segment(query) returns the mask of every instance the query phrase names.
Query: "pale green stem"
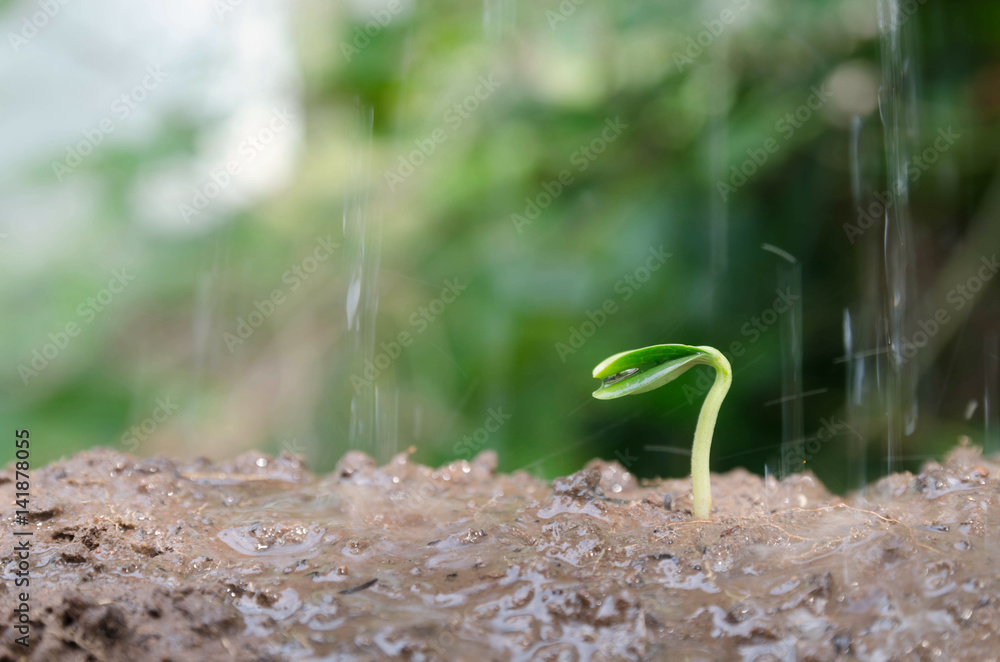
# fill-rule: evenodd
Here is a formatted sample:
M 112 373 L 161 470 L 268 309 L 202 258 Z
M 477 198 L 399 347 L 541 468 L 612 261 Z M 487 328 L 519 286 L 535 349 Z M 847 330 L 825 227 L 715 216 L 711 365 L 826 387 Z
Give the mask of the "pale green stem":
M 691 474 L 692 480 L 693 514 L 696 519 L 710 519 L 712 506 L 709 463 L 712 438 L 719 410 L 730 387 L 732 376 L 730 362 L 717 350 L 706 345 L 698 348 L 705 351 L 713 357 L 709 364 L 716 368 L 716 378 L 705 399 L 698 418 L 692 451 L 692 465 Z

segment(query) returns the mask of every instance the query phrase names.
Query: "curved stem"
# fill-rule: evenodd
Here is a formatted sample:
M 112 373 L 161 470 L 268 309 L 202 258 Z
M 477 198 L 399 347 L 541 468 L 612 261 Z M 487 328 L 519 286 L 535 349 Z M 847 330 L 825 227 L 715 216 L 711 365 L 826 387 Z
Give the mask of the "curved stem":
M 732 376 L 730 363 L 720 352 L 712 347 L 702 346 L 698 348 L 705 351 L 712 356 L 711 365 L 716 369 L 716 378 L 704 401 L 698 419 L 693 442 L 691 475 L 692 479 L 693 512 L 695 519 L 710 519 L 712 502 L 711 495 L 709 458 L 714 429 L 720 407 L 730 387 Z

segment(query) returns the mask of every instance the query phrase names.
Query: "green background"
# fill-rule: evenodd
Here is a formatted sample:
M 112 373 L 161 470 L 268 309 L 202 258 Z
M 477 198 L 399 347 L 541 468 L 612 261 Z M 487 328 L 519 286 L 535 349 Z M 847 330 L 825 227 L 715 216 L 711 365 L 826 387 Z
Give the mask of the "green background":
M 917 382 L 893 391 L 897 369 L 886 349 L 887 320 L 902 308 L 908 338 L 936 310 L 929 294 L 961 285 L 998 246 L 983 228 L 996 215 L 1000 8 L 986 3 L 918 2 L 899 28 L 905 62 L 901 133 L 887 140 L 884 61 L 875 2 L 523 3 L 479 3 L 377 3 L 287 4 L 275 23 L 246 2 L 205 20 L 205 63 L 188 48 L 182 69 L 166 50 L 160 60 L 172 73 L 130 121 L 130 139 L 109 136 L 61 182 L 50 165 L 95 124 L 93 117 L 42 93 L 22 95 L 5 111 L 40 135 L 8 177 L 3 273 L 2 411 L 12 442 L 0 447 L 0 460 L 12 458 L 14 428 L 30 428 L 36 464 L 100 444 L 142 455 L 228 457 L 249 449 L 303 452 L 317 472 L 327 470 L 351 447 L 385 459 L 412 446 L 418 461 L 440 465 L 479 447 L 498 450 L 502 470 L 525 468 L 547 478 L 576 470 L 591 457 L 624 458 L 639 475 L 685 476 L 698 406 L 699 367 L 665 390 L 606 403 L 591 399 L 593 366 L 612 353 L 656 343 L 709 344 L 726 351 L 738 341 L 734 384 L 721 412 L 713 452 L 714 466 L 782 474 L 781 440 L 815 436 L 831 419 L 846 423 L 802 465 L 838 491 L 885 472 L 892 425 L 894 467 L 913 469 L 965 437 L 991 447 L 998 299 L 989 282 L 921 348 Z M 150 168 L 186 162 L 239 105 L 212 106 L 258 84 L 255 70 L 213 69 L 212 50 L 226 48 L 244 22 L 247 52 L 296 72 L 274 78 L 296 105 L 289 171 L 271 187 L 241 181 L 255 197 L 227 206 L 217 202 L 185 224 L 168 208 L 173 225 L 143 223 Z M 852 240 L 844 229 L 890 180 L 889 150 L 903 144 L 914 155 L 932 147 L 940 129 L 959 134 L 910 185 L 906 251 L 913 280 L 903 303 L 894 300 L 891 255 L 901 238 L 878 223 Z M 116 58 L 99 46 L 108 27 L 88 22 L 85 9 L 69 6 L 21 50 L 4 55 L 8 72 L 30 66 L 41 86 L 73 85 L 45 57 L 60 55 L 57 34 L 71 34 L 98 74 Z M 89 322 L 78 310 L 123 267 L 136 278 Z M 71 321 L 82 331 L 29 380 L 19 370 Z M 225 338 L 276 289 L 283 297 L 250 337 L 230 350 Z M 789 421 L 782 380 L 800 355 L 801 427 Z M 382 350 L 398 354 L 373 382 L 353 381 Z M 64 200 L 80 226 L 22 196 Z M 126 73 L 103 76 L 125 92 L 144 74 L 139 61 Z M 795 285 L 798 307 L 772 316 L 778 291 Z M 2 10 L 13 31 L 34 5 L 8 2 Z M 307 263 L 322 236 L 339 245 L 328 259 Z M 850 316 L 854 350 L 868 356 L 845 362 L 845 314 Z M 151 33 L 172 29 L 163 17 L 136 15 Z M 448 281 L 464 287 L 451 303 L 434 304 Z M 402 160 L 421 161 L 402 182 L 392 180 Z M 292 290 L 289 270 L 317 267 Z M 145 422 L 149 431 L 130 442 L 130 429 Z M 402 332 L 412 333 L 407 347 L 390 347 Z M 651 248 L 670 257 L 648 266 Z M 719 182 L 742 183 L 722 196 Z M 796 268 L 765 244 L 795 257 Z M 54 136 L 48 117 L 67 130 Z M 730 179 L 741 166 L 754 174 Z

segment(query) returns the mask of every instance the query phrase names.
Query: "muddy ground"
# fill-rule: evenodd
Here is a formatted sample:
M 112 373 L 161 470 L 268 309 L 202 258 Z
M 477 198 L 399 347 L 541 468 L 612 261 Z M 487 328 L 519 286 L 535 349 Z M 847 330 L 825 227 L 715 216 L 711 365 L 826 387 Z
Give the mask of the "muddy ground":
M 867 501 L 832 496 L 807 473 L 776 484 L 740 470 L 712 477 L 716 512 L 712 522 L 691 522 L 688 480 L 639 483 L 617 464 L 594 461 L 579 473 L 546 484 L 524 473 L 498 475 L 493 453 L 434 469 L 410 463 L 404 454 L 381 468 L 363 454 L 349 453 L 330 476 L 312 476 L 295 457 L 248 454 L 220 465 L 141 459 L 108 450 L 85 452 L 32 473 L 31 648 L 15 646 L 10 611 L 0 620 L 0 659 L 7 660 L 416 660 L 997 660 L 1000 650 L 1000 464 L 979 457 L 974 449 L 958 448 L 943 465 L 928 464 L 920 475 L 896 474 L 870 487 Z M 13 516 L 5 507 L 0 542 L 5 580 L 0 587 L 4 606 L 15 603 Z M 10 468 L 0 474 L 0 501 L 10 505 L 15 490 Z

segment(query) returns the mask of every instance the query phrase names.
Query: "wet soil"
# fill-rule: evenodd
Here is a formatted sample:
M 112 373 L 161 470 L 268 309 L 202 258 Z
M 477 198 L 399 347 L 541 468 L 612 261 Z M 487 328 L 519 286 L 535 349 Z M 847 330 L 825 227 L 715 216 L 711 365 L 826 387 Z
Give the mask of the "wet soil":
M 313 476 L 296 457 L 249 454 L 221 464 L 137 458 L 106 449 L 82 453 L 32 474 L 31 649 L 15 645 L 10 614 L 0 619 L 0 660 L 477 660 L 997 660 L 1000 648 L 1000 463 L 959 447 L 941 465 L 929 463 L 919 475 L 895 474 L 870 487 L 866 500 L 832 496 L 808 473 L 777 483 L 740 470 L 712 477 L 716 511 L 712 522 L 691 521 L 689 480 L 638 482 L 618 464 L 598 461 L 549 485 L 525 473 L 498 475 L 493 453 L 434 469 L 410 463 L 404 453 L 381 468 L 361 453 L 348 453 L 330 476 Z M 14 605 L 14 522 L 8 509 L 0 527 L 1 601 Z M 0 474 L 0 501 L 11 504 L 15 491 L 10 468 Z

